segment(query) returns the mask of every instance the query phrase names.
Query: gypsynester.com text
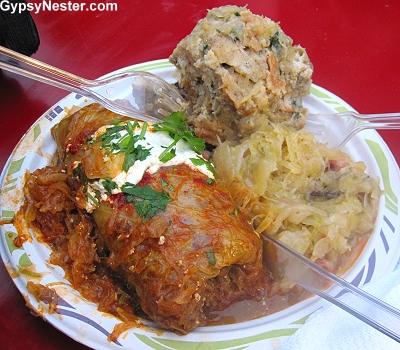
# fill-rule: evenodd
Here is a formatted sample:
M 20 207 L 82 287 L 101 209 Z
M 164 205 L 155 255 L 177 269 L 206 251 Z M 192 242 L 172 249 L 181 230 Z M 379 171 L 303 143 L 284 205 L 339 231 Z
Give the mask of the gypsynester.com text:
M 117 11 L 118 7 L 117 3 L 91 2 L 92 3 L 78 2 L 69 1 L 67 2 L 57 2 L 49 0 L 41 0 L 43 1 L 32 3 L 34 2 L 20 2 L 16 3 L 9 0 L 0 0 L 0 11 L 10 11 L 11 14 L 20 13 L 27 11 L 37 14 L 43 11 L 52 11 L 56 12 L 61 11 L 63 12 L 68 11 L 87 11 L 91 12 L 100 11 L 102 12 L 107 11 Z

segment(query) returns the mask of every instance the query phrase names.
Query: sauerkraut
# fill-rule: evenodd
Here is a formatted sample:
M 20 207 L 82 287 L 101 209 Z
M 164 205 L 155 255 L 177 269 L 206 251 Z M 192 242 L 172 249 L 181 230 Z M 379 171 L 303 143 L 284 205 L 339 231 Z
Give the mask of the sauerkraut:
M 243 139 L 239 142 L 224 142 L 217 147 L 212 158 L 219 181 L 229 188 L 236 202 L 247 214 L 258 232 L 266 231 L 314 261 L 323 261 L 331 270 L 340 261 L 339 256 L 346 253 L 359 243 L 362 237 L 367 236 L 373 228 L 380 194 L 379 180 L 371 177 L 365 172 L 367 166 L 362 162 L 353 162 L 347 154 L 338 150 L 328 148 L 324 145 L 317 142 L 314 135 L 305 130 L 295 131 L 283 125 L 265 125 L 262 129 Z

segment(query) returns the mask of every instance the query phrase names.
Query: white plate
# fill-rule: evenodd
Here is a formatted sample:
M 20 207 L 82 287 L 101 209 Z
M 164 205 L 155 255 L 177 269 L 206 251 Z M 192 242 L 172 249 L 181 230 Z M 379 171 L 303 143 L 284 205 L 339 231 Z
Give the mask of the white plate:
M 314 297 L 275 314 L 254 320 L 231 325 L 207 327 L 201 327 L 185 336 L 178 336 L 170 332 L 164 332 L 161 336 L 138 329 L 131 329 L 120 336 L 117 343 L 111 343 L 107 339 L 115 324 L 119 323 L 118 319 L 97 311 L 96 305 L 85 300 L 63 279 L 64 273 L 62 269 L 47 263 L 50 252 L 49 248 L 33 239 L 31 243 L 25 243 L 21 249 L 13 246 L 13 239 L 17 234 L 13 224 L 0 227 L 0 252 L 6 266 L 16 285 L 34 310 L 54 326 L 75 340 L 95 349 L 237 349 L 277 349 L 287 337 L 291 335 L 304 323 L 308 316 L 319 308 L 328 306 L 324 301 Z M 375 229 L 362 254 L 352 268 L 343 277 L 358 287 L 394 269 L 400 254 L 399 213 L 400 175 L 398 167 L 390 151 L 376 131 L 363 131 L 351 140 L 344 149 L 354 160 L 361 160 L 366 163 L 368 173 L 381 179 L 381 187 L 386 191 L 380 201 L 379 212 Z M 50 135 L 50 128 L 58 122 L 65 115 L 64 108 L 69 108 L 75 105 L 81 107 L 91 102 L 76 94 L 71 94 L 47 111 L 30 129 L 21 140 L 11 155 L 0 178 L 0 211 L 2 219 L 12 218 L 21 203 L 21 181 L 26 170 L 32 171 L 48 164 L 56 148 L 55 144 Z M 319 112 L 327 113 L 353 109 L 348 104 L 323 88 L 313 85 L 309 96 L 304 100 L 304 104 L 312 113 Z M 47 313 L 47 306 L 42 302 L 38 303 L 27 291 L 26 285 L 29 280 L 46 285 L 51 284 L 60 297 L 56 313 Z M 167 60 L 157 60 L 129 67 L 121 70 L 146 70 L 161 76 L 170 82 L 174 81 L 173 75 L 174 69 Z M 332 132 L 340 132 L 337 125 L 332 124 Z M 34 277 L 26 271 L 35 271 L 41 277 Z

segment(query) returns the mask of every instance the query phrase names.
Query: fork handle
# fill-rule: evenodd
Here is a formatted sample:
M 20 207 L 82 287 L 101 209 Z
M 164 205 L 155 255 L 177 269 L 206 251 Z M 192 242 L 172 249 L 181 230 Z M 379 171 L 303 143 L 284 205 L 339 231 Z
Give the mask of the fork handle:
M 0 68 L 2 68 L 9 71 L 26 77 L 58 87 L 68 91 L 75 92 L 84 95 L 88 94 L 84 87 L 87 86 L 93 86 L 97 84 L 94 81 L 88 80 L 55 67 L 19 53 L 4 47 L 0 45 Z
M 388 124 L 389 127 L 391 125 L 396 126 L 400 126 L 400 113 L 391 113 L 369 114 L 361 114 L 354 112 L 342 112 L 344 113 L 339 113 L 336 115 L 341 116 L 345 116 L 349 114 L 350 113 L 353 117 L 361 122 L 376 123 L 383 125 L 381 124 Z

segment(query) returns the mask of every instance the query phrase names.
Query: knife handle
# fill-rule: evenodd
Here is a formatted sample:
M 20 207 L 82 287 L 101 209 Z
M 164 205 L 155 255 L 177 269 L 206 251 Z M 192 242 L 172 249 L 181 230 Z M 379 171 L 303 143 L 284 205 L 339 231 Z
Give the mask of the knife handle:
M 290 281 L 319 296 L 339 307 L 367 324 L 400 343 L 400 310 L 390 305 L 366 292 L 323 268 L 288 246 L 263 232 L 262 237 L 264 241 L 273 244 L 276 250 L 277 263 L 281 272 L 284 268 L 284 273 Z

